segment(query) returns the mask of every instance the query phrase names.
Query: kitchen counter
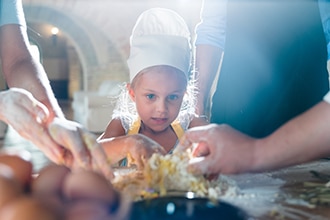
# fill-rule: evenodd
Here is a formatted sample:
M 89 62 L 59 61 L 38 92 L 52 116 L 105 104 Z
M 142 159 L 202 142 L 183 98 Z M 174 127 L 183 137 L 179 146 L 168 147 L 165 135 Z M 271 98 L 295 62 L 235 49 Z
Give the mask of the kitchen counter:
M 254 174 L 244 174 L 231 176 L 236 182 L 240 190 L 238 195 L 234 196 L 229 196 L 221 199 L 237 206 L 245 210 L 248 214 L 256 219 L 264 220 L 279 219 L 330 219 L 330 205 L 314 205 L 300 198 L 300 195 L 304 194 L 304 191 L 312 189 L 304 187 L 304 182 L 320 183 L 323 188 L 328 180 L 322 180 L 314 175 L 311 171 L 315 171 L 319 173 L 330 174 L 330 161 L 326 159 L 321 160 L 280 170 L 273 172 Z

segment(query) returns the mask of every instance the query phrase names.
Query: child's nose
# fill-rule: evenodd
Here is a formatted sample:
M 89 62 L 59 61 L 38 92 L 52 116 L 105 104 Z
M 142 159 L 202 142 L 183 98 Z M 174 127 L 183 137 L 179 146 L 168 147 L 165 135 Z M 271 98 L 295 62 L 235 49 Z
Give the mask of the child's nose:
M 157 103 L 157 111 L 160 112 L 166 112 L 167 110 L 167 104 L 166 100 L 164 100 L 160 99 Z

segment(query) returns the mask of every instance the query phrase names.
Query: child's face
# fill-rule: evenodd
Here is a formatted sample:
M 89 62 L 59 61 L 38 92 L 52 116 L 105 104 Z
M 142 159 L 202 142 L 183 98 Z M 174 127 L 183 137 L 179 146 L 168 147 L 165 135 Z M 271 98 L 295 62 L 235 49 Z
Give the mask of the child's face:
M 130 95 L 133 101 L 136 103 L 137 111 L 145 126 L 146 126 L 155 132 L 159 132 L 165 130 L 176 118 L 180 110 L 183 98 L 186 91 L 187 81 L 185 75 L 174 68 L 167 66 L 156 66 L 148 69 L 139 75 L 134 84 L 129 90 Z

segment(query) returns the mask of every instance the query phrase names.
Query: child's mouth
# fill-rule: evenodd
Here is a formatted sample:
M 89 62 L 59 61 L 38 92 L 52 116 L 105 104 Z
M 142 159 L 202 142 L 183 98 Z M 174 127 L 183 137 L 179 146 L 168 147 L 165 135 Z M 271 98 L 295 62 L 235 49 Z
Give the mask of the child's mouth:
M 153 121 L 157 124 L 162 124 L 166 122 L 167 122 L 167 118 L 152 118 Z

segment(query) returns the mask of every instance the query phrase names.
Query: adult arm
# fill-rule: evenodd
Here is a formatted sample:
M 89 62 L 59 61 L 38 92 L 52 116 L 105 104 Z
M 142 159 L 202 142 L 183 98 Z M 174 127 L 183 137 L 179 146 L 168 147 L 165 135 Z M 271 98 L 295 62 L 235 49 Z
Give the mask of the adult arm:
M 45 155 L 55 163 L 68 165 L 77 164 L 82 167 L 92 167 L 93 165 L 90 151 L 86 142 L 83 136 L 88 133 L 81 125 L 65 119 L 64 115 L 53 93 L 47 76 L 41 63 L 33 58 L 29 50 L 29 44 L 25 28 L 17 24 L 8 24 L 0 27 L 0 52 L 4 76 L 9 87 L 12 88 L 16 87 L 24 89 L 30 92 L 34 98 L 43 104 L 48 109 L 47 117 L 40 121 L 36 120 L 36 116 L 27 126 L 18 125 L 24 121 L 17 121 L 17 117 L 6 121 L 10 124 L 18 131 L 20 135 L 26 138 L 32 142 L 45 153 Z M 48 126 L 53 124 L 54 119 L 56 119 L 56 126 L 52 126 L 51 132 L 48 131 Z M 36 134 L 42 131 L 42 135 L 36 135 Z M 32 108 L 29 113 L 34 114 Z M 96 137 L 93 143 L 96 144 Z M 58 130 L 61 132 L 53 132 Z M 2 103 L 5 105 L 8 103 Z
M 196 113 L 199 115 L 208 115 L 207 109 L 204 108 L 211 104 L 209 102 L 214 92 L 222 62 L 224 52 L 226 27 L 227 13 L 227 0 L 205 0 L 203 3 L 200 16 L 201 22 L 196 27 L 196 39 L 195 43 L 196 49 L 196 64 L 195 62 L 197 85 L 199 92 L 197 98 L 197 106 Z
M 101 169 L 104 174 L 110 176 L 112 175 L 110 168 L 106 169 L 105 155 L 96 141 L 96 138 L 79 124 L 65 119 L 64 115 L 53 93 L 46 73 L 39 60 L 34 59 L 30 50 L 30 45 L 26 30 L 26 23 L 21 0 L 5 0 L 0 2 L 0 52 L 3 74 L 8 85 L 11 89 L 1 98 L 1 119 L 11 125 L 22 136 L 34 143 L 38 148 L 44 152 L 47 157 L 56 163 L 71 166 L 77 166 L 92 169 Z M 103 163 L 102 167 L 98 166 Z M 17 87 L 21 89 L 13 89 Z
M 0 36 L 0 50 L 4 76 L 7 83 L 10 88 L 17 87 L 25 89 L 30 92 L 35 98 L 46 106 L 49 110 L 50 115 L 49 120 L 50 122 L 55 116 L 65 118 L 60 108 L 51 88 L 48 78 L 43 67 L 40 62 L 34 59 L 29 49 L 29 43 L 26 31 L 24 27 L 16 24 L 9 24 L 1 27 Z
M 329 134 L 330 124 L 330 104 L 323 101 L 306 112 L 294 118 L 285 124 L 269 136 L 261 139 L 255 139 L 244 134 L 234 129 L 227 125 L 218 125 L 212 124 L 207 126 L 194 128 L 187 131 L 181 142 L 181 150 L 191 147 L 193 143 L 197 143 L 193 152 L 196 157 L 191 162 L 190 167 L 194 172 L 208 174 L 230 174 L 252 172 L 260 172 L 273 170 L 306 162 L 330 155 L 330 138 Z
M 209 111 L 211 107 L 211 99 L 214 93 L 217 82 L 220 69 L 221 65 L 221 61 L 223 56 L 223 50 L 217 47 L 208 45 L 196 45 L 196 72 L 198 93 L 197 94 L 196 113 L 200 116 L 209 116 Z
M 330 137 L 329 133 L 330 125 L 330 104 L 322 101 L 308 111 L 290 121 L 269 136 L 256 142 L 255 151 L 255 161 L 251 167 L 251 171 L 255 171 L 272 170 L 310 161 L 330 155 Z

